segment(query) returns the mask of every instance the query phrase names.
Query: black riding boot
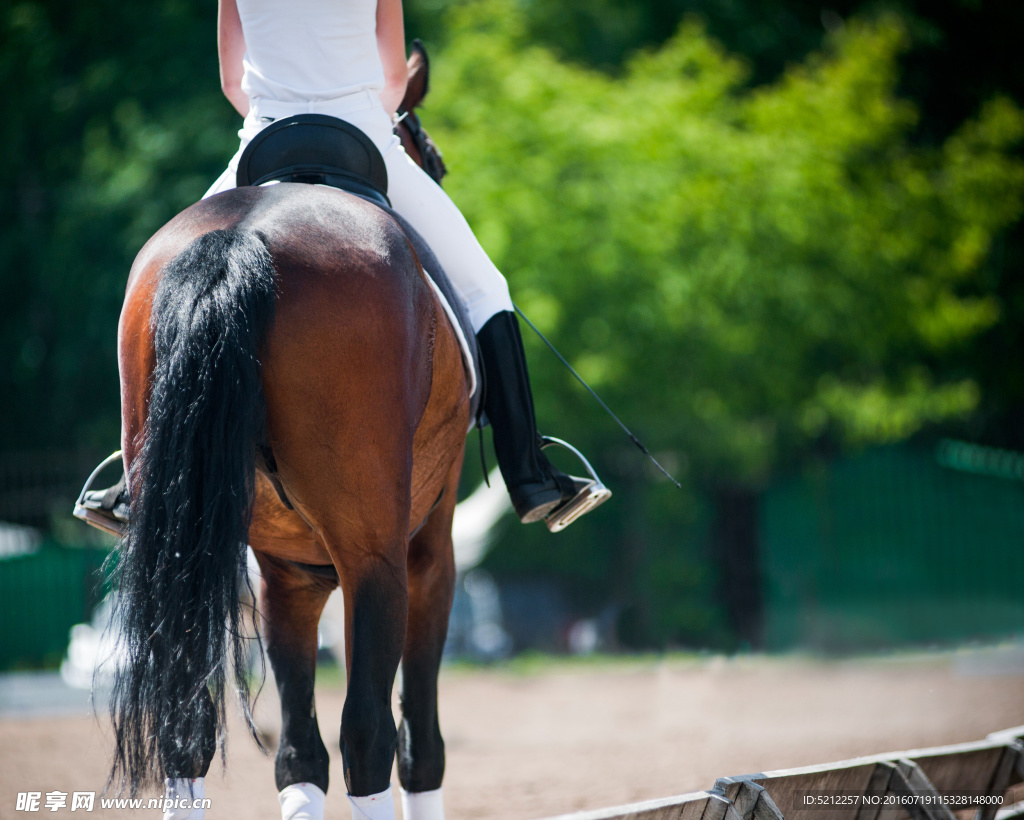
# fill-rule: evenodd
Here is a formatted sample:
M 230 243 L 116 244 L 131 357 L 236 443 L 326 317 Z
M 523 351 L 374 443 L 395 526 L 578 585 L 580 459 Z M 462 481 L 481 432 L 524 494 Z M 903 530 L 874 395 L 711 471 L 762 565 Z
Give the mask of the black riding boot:
M 599 481 L 572 477 L 553 467 L 541 451 L 542 442 L 537 430 L 526 362 L 517 320 L 513 312 L 501 311 L 487 321 L 477 335 L 485 376 L 484 409 L 494 431 L 494 445 L 498 463 L 516 513 L 524 524 L 535 522 L 571 505 L 576 511 L 559 529 L 605 500 L 610 494 Z

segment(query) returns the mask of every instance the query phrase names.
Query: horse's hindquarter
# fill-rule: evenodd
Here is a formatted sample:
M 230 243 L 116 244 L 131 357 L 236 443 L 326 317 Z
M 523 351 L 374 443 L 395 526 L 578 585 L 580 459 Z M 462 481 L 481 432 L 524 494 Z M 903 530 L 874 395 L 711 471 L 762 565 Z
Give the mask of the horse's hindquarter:
M 434 307 L 436 327 L 433 348 L 433 375 L 429 401 L 415 434 L 413 448 L 413 500 L 410 521 L 410 531 L 419 526 L 436 502 L 450 475 L 454 472 L 456 486 L 463 456 L 470 409 L 468 386 L 459 342 L 444 310 L 431 290 L 428 294 Z
M 281 185 L 268 189 L 268 201 L 247 220 L 265 240 L 274 260 L 278 283 L 277 314 L 262 356 L 270 442 L 287 495 L 302 515 L 286 512 L 267 481 L 261 480 L 250 539 L 254 548 L 313 564 L 334 559 L 308 528 L 345 528 L 354 540 L 371 532 L 374 540 L 401 526 L 390 536 L 403 538 L 426 515 L 461 455 L 468 418 L 468 399 L 457 340 L 417 264 L 405 236 L 382 211 L 362 201 L 330 189 Z
M 456 338 L 399 228 L 376 207 L 332 189 L 284 184 L 261 189 L 246 188 L 229 191 L 191 206 L 162 228 L 139 253 L 130 275 L 118 334 L 126 462 L 131 464 L 142 436 L 154 363 L 151 329 L 152 301 L 165 266 L 192 242 L 210 231 L 235 228 L 255 231 L 266 244 L 274 261 L 278 291 L 276 315 L 261 356 L 271 447 L 290 498 L 301 510 L 308 499 L 302 484 L 312 481 L 333 493 L 333 506 L 349 517 L 375 516 L 386 499 L 407 507 L 406 532 L 418 526 L 439 495 L 453 464 L 461 458 L 468 418 L 466 383 Z M 315 528 L 318 516 L 300 515 L 283 507 L 268 479 L 258 475 L 250 540 L 255 548 L 282 557 L 315 564 L 332 561 Z

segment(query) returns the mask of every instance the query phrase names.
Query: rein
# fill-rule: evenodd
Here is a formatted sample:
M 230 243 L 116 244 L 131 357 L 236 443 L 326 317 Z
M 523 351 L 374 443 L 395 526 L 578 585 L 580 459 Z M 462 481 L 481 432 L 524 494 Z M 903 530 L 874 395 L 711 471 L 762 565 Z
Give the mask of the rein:
M 421 123 L 415 111 L 399 108 L 394 127 L 396 133 L 403 127 L 421 156 L 423 170 L 440 185 L 442 180 L 446 173 L 446 168 L 442 154 L 436 145 L 423 128 Z

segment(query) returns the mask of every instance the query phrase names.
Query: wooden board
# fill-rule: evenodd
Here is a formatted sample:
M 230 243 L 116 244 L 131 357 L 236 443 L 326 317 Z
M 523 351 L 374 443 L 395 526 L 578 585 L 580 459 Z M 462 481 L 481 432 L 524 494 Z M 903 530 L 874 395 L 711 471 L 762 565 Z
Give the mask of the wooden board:
M 1024 725 L 992 734 L 983 741 L 869 756 L 822 765 L 720 778 L 710 792 L 695 792 L 652 801 L 558 816 L 547 820 L 784 820 L 831 817 L 835 820 L 891 820 L 954 820 L 954 813 L 939 803 L 903 809 L 866 809 L 854 806 L 837 814 L 808 801 L 808 795 L 835 794 L 862 795 L 866 792 L 877 794 L 933 795 L 962 791 L 1002 795 L 1009 787 L 1024 781 Z M 976 820 L 1024 820 L 1024 813 L 1011 810 L 997 813 L 995 807 L 978 811 Z
M 811 812 L 807 800 L 807 794 L 863 793 L 867 791 L 877 791 L 889 782 L 889 775 L 882 774 L 885 784 L 879 782 L 879 764 L 891 764 L 901 760 L 911 761 L 917 765 L 929 784 L 939 793 L 967 791 L 1001 794 L 1012 785 L 1024 780 L 1024 758 L 1015 742 L 1021 733 L 1020 727 L 977 742 L 875 755 L 830 764 L 743 775 L 733 780 L 747 780 L 764 788 L 787 819 L 799 811 L 805 817 L 822 812 Z M 985 811 L 980 820 L 987 820 L 996 813 Z

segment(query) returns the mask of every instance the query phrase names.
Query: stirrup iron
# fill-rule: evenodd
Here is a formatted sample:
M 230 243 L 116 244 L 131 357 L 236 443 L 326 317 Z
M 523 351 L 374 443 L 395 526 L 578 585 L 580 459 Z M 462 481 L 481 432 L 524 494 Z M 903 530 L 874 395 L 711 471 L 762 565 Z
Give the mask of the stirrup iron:
M 91 506 L 86 506 L 88 494 L 98 492 L 93 490 L 93 486 L 100 474 L 108 467 L 122 458 L 122 450 L 117 450 L 101 462 L 90 474 L 74 506 L 73 515 L 84 522 L 119 538 L 124 538 L 124 523 L 114 516 L 112 512 L 108 515 Z
M 564 440 L 548 436 L 541 436 L 541 450 L 553 446 L 560 446 L 570 451 L 580 460 L 589 476 L 589 480 L 581 479 L 586 482 L 572 499 L 558 507 L 545 517 L 545 523 L 550 532 L 558 532 L 566 528 L 577 519 L 610 498 L 612 493 L 603 483 L 589 462 L 579 450 Z

